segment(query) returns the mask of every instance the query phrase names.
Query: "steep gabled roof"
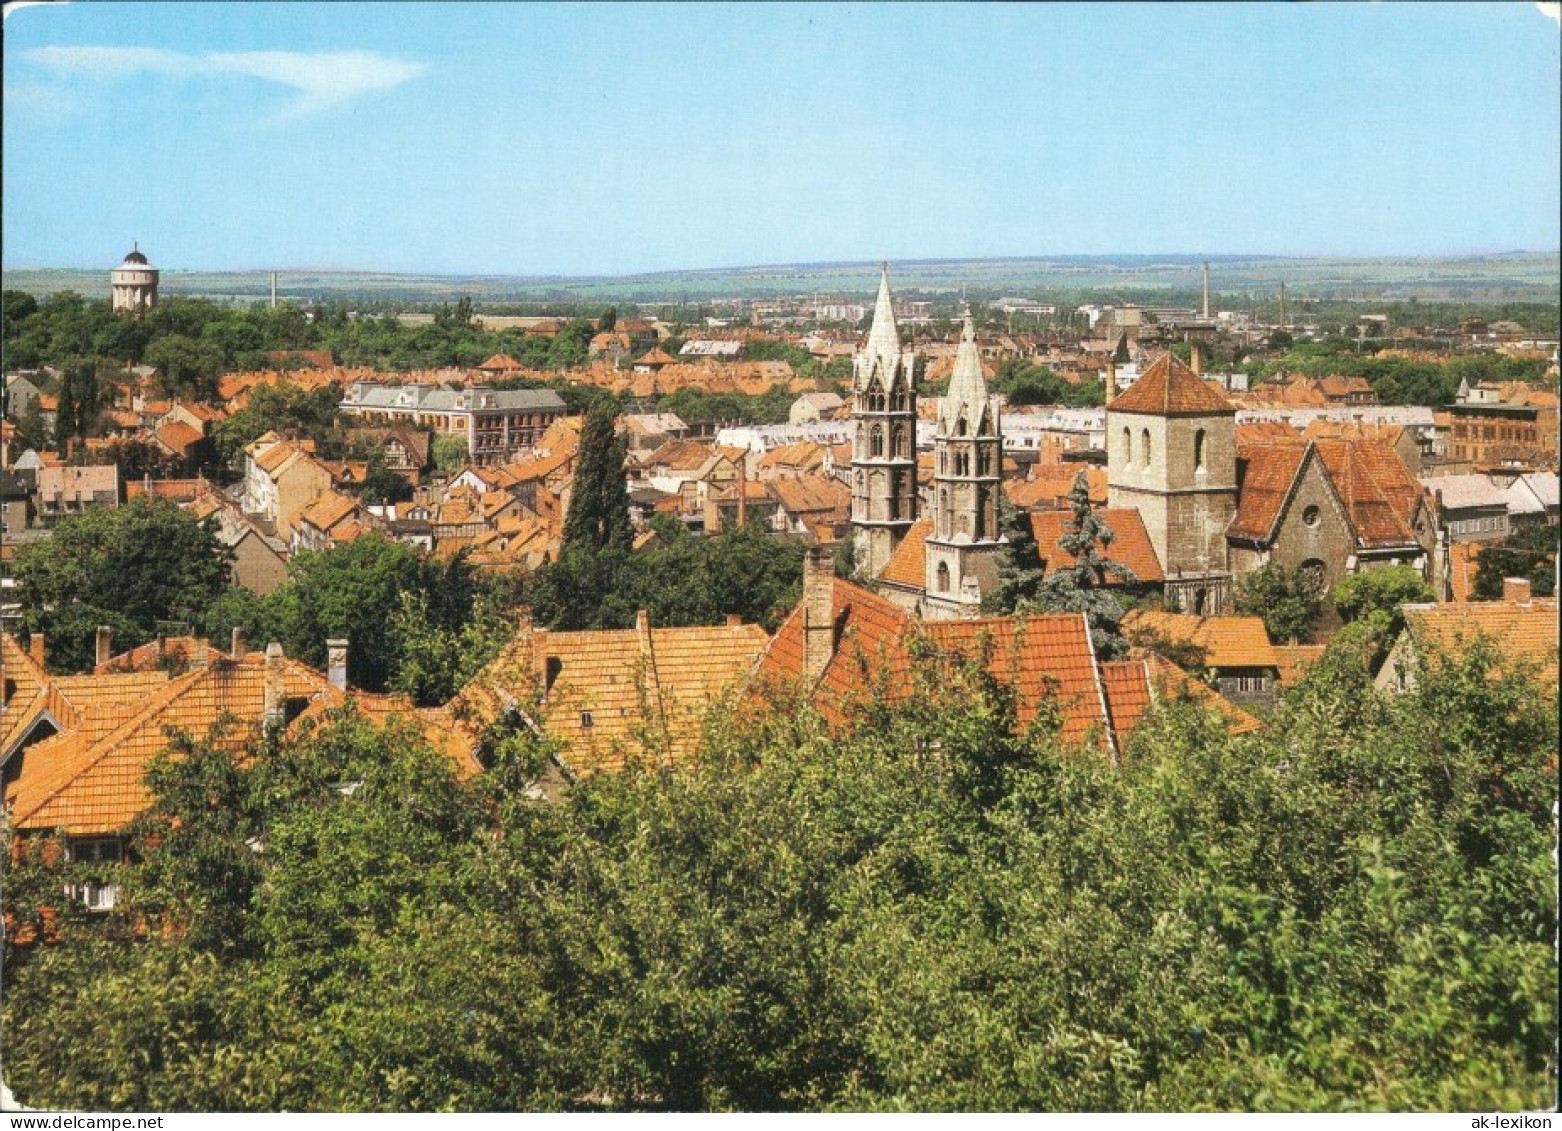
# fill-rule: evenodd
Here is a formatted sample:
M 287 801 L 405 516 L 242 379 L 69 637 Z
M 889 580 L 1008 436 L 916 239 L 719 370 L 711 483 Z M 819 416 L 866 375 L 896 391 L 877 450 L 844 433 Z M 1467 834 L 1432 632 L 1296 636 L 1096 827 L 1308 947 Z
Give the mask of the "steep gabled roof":
M 1235 406 L 1172 354 L 1166 353 L 1157 358 L 1130 387 L 1107 405 L 1108 411 L 1158 415 L 1236 413 Z
M 1367 548 L 1419 544 L 1413 525 L 1417 511 L 1423 504 L 1423 489 L 1391 446 L 1380 440 L 1320 440 L 1313 443 L 1337 493 L 1347 508 L 1359 545 Z
M 913 638 L 920 636 L 947 656 L 981 661 L 993 676 L 1015 690 L 1018 725 L 1028 725 L 1048 703 L 1055 706 L 1062 718 L 1061 738 L 1070 742 L 1110 741 L 1104 697 L 1086 622 L 1081 614 L 928 622 L 920 622 L 885 599 L 843 580 L 835 579 L 832 596 L 835 649 L 812 694 L 824 718 L 839 725 L 867 695 L 896 702 L 916 693 L 912 673 Z M 803 605 L 799 605 L 781 626 L 759 663 L 761 681 L 786 682 L 799 680 L 803 673 Z
M 887 561 L 878 578 L 882 582 L 924 591 L 926 584 L 926 539 L 932 535 L 933 524 L 931 519 L 919 519 L 911 525 Z
M 1227 529 L 1226 535 L 1266 543 L 1272 539 L 1286 502 L 1290 498 L 1309 449 L 1305 443 L 1285 443 L 1238 449 L 1246 464 L 1239 493 L 1237 510 Z
M 746 678 L 768 638 L 760 626 L 749 624 L 652 629 L 644 620 L 634 629 L 551 633 L 524 622 L 498 656 L 469 682 L 449 705 L 449 714 L 475 736 L 512 708 L 530 716 L 540 708 L 548 735 L 563 741 L 562 761 L 575 773 L 622 769 L 629 757 L 664 756 L 676 763 L 691 756 L 698 746 L 701 716 L 721 699 L 724 691 Z
M 1157 583 L 1164 581 L 1164 573 L 1139 511 L 1133 507 L 1098 510 L 1097 515 L 1114 534 L 1105 554 L 1106 559 L 1131 569 L 1138 582 Z M 1072 567 L 1077 560 L 1061 546 L 1060 539 L 1074 528 L 1072 512 L 1061 510 L 1033 512 L 1030 517 L 1039 554 L 1046 572 Z M 1107 586 L 1130 585 L 1108 570 L 1104 579 Z

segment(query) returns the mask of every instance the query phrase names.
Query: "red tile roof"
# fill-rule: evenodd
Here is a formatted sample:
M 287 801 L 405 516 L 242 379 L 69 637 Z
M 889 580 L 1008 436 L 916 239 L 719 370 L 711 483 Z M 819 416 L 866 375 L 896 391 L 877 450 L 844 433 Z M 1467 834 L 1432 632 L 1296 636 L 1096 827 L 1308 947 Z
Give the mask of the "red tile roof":
M 1458 657 L 1480 636 L 1488 638 L 1504 660 L 1522 659 L 1538 665 L 1537 679 L 1555 697 L 1558 681 L 1558 653 L 1559 639 L 1558 604 L 1556 600 L 1537 599 L 1526 601 L 1505 601 L 1408 605 L 1403 608 L 1408 632 L 1416 642 L 1423 645 L 1431 643 Z
M 475 736 L 513 706 L 535 718 L 540 711 L 547 734 L 564 742 L 561 759 L 576 774 L 621 769 L 632 756 L 676 764 L 692 757 L 698 748 L 702 715 L 725 698 L 725 692 L 747 678 L 768 637 L 760 626 L 749 624 L 653 629 L 643 622 L 636 629 L 553 633 L 523 623 L 499 656 L 467 684 L 449 706 L 450 714 Z
M 1123 616 L 1122 627 L 1131 638 L 1137 632 L 1145 631 L 1174 643 L 1192 643 L 1204 650 L 1207 664 L 1213 668 L 1258 667 L 1278 667 L 1275 651 L 1261 618 L 1250 616 L 1205 617 L 1154 610 L 1134 610 Z
M 1129 388 L 1108 404 L 1108 411 L 1161 415 L 1235 413 L 1235 407 L 1218 391 L 1169 352 L 1158 357 Z
M 1423 488 L 1390 445 L 1380 440 L 1319 440 L 1313 444 L 1323 462 L 1332 483 L 1350 515 L 1359 543 L 1368 548 L 1418 543 L 1413 524 L 1417 510 L 1423 503 Z
M 933 524 L 930 519 L 921 519 L 912 524 L 884 567 L 879 577 L 881 581 L 917 589 L 924 589 L 926 582 L 926 539 L 931 536 Z
M 1139 511 L 1133 508 L 1102 509 L 1097 514 L 1114 535 L 1105 552 L 1106 559 L 1131 569 L 1138 582 L 1157 583 L 1164 581 L 1164 573 Z M 1060 510 L 1034 512 L 1031 516 L 1032 528 L 1044 569 L 1048 572 L 1073 566 L 1077 560 L 1060 545 L 1060 538 L 1074 530 L 1072 512 Z M 1108 570 L 1102 580 L 1109 586 L 1131 584 Z
M 1108 478 L 1105 468 L 1076 464 L 1038 464 L 1031 469 L 1031 478 L 1023 483 L 1005 479 L 1003 487 L 1011 502 L 1021 510 L 1042 509 L 1053 509 L 1064 506 L 1080 471 L 1085 471 L 1089 501 L 1094 506 L 1105 506 L 1108 500 Z
M 813 693 L 816 705 L 827 720 L 839 725 L 868 697 L 899 701 L 917 692 L 913 672 L 913 639 L 920 637 L 933 646 L 935 665 L 961 658 L 977 660 L 1016 693 L 1017 721 L 1021 727 L 1032 722 L 1049 703 L 1057 709 L 1062 720 L 1061 737 L 1067 742 L 1091 745 L 1109 741 L 1104 697 L 1085 619 L 1079 614 L 930 622 L 919 622 L 884 598 L 837 578 L 832 595 L 836 648 Z M 764 682 L 792 682 L 802 677 L 803 646 L 802 605 L 782 625 L 761 660 L 759 674 Z
M 1259 447 L 1244 447 L 1238 450 L 1246 463 L 1239 492 L 1237 511 L 1227 529 L 1227 535 L 1266 543 L 1272 538 L 1286 501 L 1290 496 L 1307 451 L 1307 446 L 1299 443 L 1284 443 Z

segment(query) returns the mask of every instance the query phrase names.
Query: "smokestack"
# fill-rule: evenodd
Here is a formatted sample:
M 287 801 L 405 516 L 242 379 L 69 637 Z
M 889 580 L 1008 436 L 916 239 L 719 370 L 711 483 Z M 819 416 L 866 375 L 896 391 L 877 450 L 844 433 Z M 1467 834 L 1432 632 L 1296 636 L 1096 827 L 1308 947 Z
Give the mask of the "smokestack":
M 1203 264 L 1203 287 L 1202 318 L 1207 321 L 1210 317 L 1210 287 L 1209 264 L 1205 261 Z
M 110 626 L 101 625 L 96 628 L 95 649 L 95 663 L 98 668 L 103 668 L 108 664 L 112 656 L 112 647 L 113 631 Z
M 834 638 L 833 588 L 835 579 L 833 554 L 825 548 L 811 547 L 806 551 L 803 568 L 803 680 L 810 687 L 817 683 L 833 656 Z
M 284 656 L 281 644 L 274 641 L 266 645 L 263 681 L 263 727 L 268 732 L 278 730 L 284 725 L 286 706 Z
M 1279 300 L 1280 298 L 1280 329 L 1286 329 L 1288 323 L 1287 312 L 1286 285 L 1283 280 L 1280 284 Z
M 45 665 L 45 636 L 41 633 L 35 632 L 30 635 L 29 642 L 29 650 L 32 660 L 41 667 Z
M 278 301 L 278 294 L 277 290 L 278 276 L 276 272 L 272 272 L 270 276 L 270 306 L 272 310 L 276 309 Z
M 326 641 L 327 651 L 327 677 L 331 685 L 341 691 L 347 691 L 347 671 L 349 640 L 345 638 L 331 638 Z
M 247 641 L 244 629 L 238 626 L 234 626 L 231 632 L 230 643 L 230 655 L 235 660 L 241 660 L 247 654 Z

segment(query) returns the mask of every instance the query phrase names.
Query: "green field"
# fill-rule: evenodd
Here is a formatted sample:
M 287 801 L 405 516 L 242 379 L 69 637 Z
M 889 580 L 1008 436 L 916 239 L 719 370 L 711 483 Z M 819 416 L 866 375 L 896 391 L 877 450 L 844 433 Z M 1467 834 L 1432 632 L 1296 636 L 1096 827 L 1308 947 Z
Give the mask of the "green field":
M 355 272 L 279 271 L 279 294 L 286 300 L 308 303 L 339 301 L 413 305 L 468 296 L 483 304 L 570 301 L 690 302 L 813 294 L 861 298 L 874 292 L 877 262 L 795 264 L 598 277 L 380 274 Z M 1264 256 L 1210 256 L 1212 291 L 1226 303 L 1271 298 L 1283 280 L 1294 298 L 1369 302 L 1556 302 L 1562 265 L 1557 252 L 1515 252 L 1461 257 L 1311 258 Z M 950 296 L 964 289 L 977 300 L 1013 295 L 1079 302 L 1095 298 L 1186 303 L 1199 293 L 1202 258 L 1193 256 L 1045 257 L 1039 258 L 898 261 L 891 265 L 898 296 Z M 164 268 L 163 293 L 251 303 L 269 296 L 269 272 L 201 272 Z M 68 289 L 96 299 L 108 296 L 108 265 L 101 270 L 49 269 L 4 270 L 3 286 L 42 295 Z

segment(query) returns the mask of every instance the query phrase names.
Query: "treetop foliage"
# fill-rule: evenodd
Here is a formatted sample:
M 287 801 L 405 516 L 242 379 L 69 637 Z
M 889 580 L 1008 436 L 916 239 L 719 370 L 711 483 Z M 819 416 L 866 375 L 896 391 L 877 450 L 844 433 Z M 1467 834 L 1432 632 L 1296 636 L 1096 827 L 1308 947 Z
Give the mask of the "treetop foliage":
M 1556 720 L 1545 693 L 1517 677 L 1492 678 L 1492 655 L 1432 656 L 1408 695 L 1380 697 L 1360 652 L 1345 646 L 1311 667 L 1268 731 L 1236 738 L 1191 702 L 1166 702 L 1137 731 L 1118 764 L 1058 744 L 1047 728 L 1016 732 L 1012 700 L 976 666 L 929 657 L 919 696 L 902 710 L 873 704 L 839 733 L 793 699 L 712 718 L 698 766 L 591 776 L 547 806 L 525 792 L 550 746 L 521 727 L 496 739 L 494 768 L 464 783 L 410 732 L 374 730 L 347 710 L 240 761 L 198 736 L 181 737 L 151 778 L 157 800 L 137 834 L 137 863 L 120 872 L 124 903 L 107 922 L 60 915 L 57 942 L 7 961 L 7 1083 L 29 1105 L 150 1110 L 1505 1110 L 1550 1106 L 1557 1012 L 1553 863 Z M 26 850 L 8 872 L 7 907 L 27 926 L 75 866 Z

